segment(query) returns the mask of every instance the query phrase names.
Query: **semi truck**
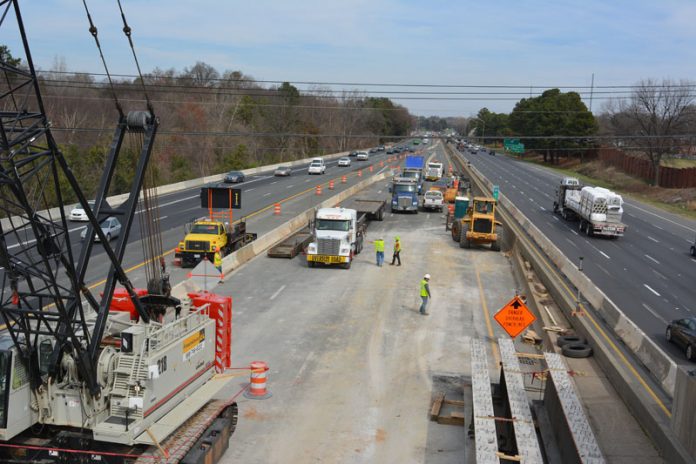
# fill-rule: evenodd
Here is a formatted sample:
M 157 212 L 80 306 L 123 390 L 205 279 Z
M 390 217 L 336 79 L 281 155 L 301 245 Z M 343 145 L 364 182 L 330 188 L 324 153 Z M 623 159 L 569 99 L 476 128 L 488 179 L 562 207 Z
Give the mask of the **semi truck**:
M 404 167 L 400 177 L 406 177 L 415 179 L 418 187 L 418 195 L 423 194 L 423 188 L 425 157 L 421 155 L 409 155 L 405 157 Z
M 442 177 L 443 173 L 443 163 L 435 162 L 430 162 L 427 166 L 425 173 L 425 180 L 432 181 L 437 181 Z
M 390 185 L 389 190 L 392 195 L 391 202 L 391 212 L 418 212 L 418 183 L 414 178 L 404 177 L 395 177 Z
M 556 191 L 556 195 L 553 205 L 553 211 L 568 221 L 578 221 L 578 230 L 589 236 L 603 236 L 611 238 L 617 238 L 624 235 L 626 225 L 622 223 L 623 201 L 621 196 L 605 188 L 597 187 L 582 186 L 578 178 L 564 177 Z
M 368 223 L 369 220 L 383 221 L 386 204 L 384 200 L 366 199 L 359 199 L 346 201 L 343 207 L 325 208 L 318 209 L 313 222 L 310 227 L 313 238 L 307 247 L 306 253 L 308 266 L 313 267 L 319 264 L 328 265 L 339 264 L 345 269 L 350 269 L 354 257 L 362 251 Z

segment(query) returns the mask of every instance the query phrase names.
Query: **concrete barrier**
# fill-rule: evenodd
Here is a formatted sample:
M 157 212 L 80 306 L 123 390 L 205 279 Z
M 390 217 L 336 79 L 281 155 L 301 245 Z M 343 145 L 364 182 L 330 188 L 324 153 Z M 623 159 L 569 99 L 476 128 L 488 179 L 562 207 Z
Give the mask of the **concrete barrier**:
M 604 321 L 645 366 L 660 383 L 665 392 L 671 397 L 673 396 L 677 369 L 677 365 L 653 340 L 622 312 L 616 304 L 583 273 L 578 270 L 577 266 L 540 231 L 502 192 L 499 197 L 499 203 L 529 235 L 532 239 L 573 286 L 579 289 L 585 300 L 594 308 Z M 472 165 L 469 169 L 492 191 L 492 184 Z
M 210 183 L 221 182 L 224 177 L 225 173 L 223 173 L 156 187 L 156 191 L 158 195 L 162 195 L 203 186 Z M 280 166 L 289 166 L 294 167 L 309 163 L 314 158 L 319 156 L 312 157 L 285 163 L 280 163 L 242 170 L 245 175 L 252 175 L 267 171 L 271 171 Z M 59 207 L 54 207 L 47 211 L 39 212 L 43 215 L 48 214 L 52 217 L 58 217 L 62 208 L 67 216 L 75 204 Z M 105 200 L 113 207 L 117 207 L 127 200 L 128 193 L 110 196 Z M 349 152 L 341 152 L 320 157 L 330 160 L 342 157 L 347 156 Z M 10 228 L 10 218 L 1 218 L 0 223 L 3 229 Z M 11 219 L 14 226 L 22 225 L 27 222 L 16 216 Z
M 389 170 L 385 172 L 372 176 L 325 200 L 315 207 L 310 208 L 272 230 L 261 236 L 251 243 L 223 258 L 223 273 L 226 274 L 240 267 L 255 257 L 265 252 L 271 247 L 280 242 L 289 236 L 305 227 L 313 217 L 316 209 L 326 207 L 331 207 L 373 184 L 385 179 L 392 174 Z M 200 290 L 188 279 L 172 287 L 172 295 L 178 298 L 185 298 L 187 293 Z
M 543 284 L 574 326 L 577 332 L 589 340 L 594 348 L 594 356 L 611 383 L 620 394 L 624 402 L 653 441 L 666 463 L 696 464 L 694 457 L 673 431 L 669 412 L 664 409 L 670 407 L 669 401 L 662 400 L 649 388 L 658 389 L 651 379 L 641 377 L 623 356 L 622 349 L 605 336 L 601 336 L 597 322 L 588 317 L 572 316 L 575 303 L 554 273 L 546 270 L 547 264 L 540 253 L 528 245 L 528 241 L 507 237 L 532 265 Z M 673 396 L 678 369 L 676 365 L 646 334 L 624 315 L 614 303 L 583 274 L 576 267 L 537 227 L 502 194 L 499 197 L 501 209 L 510 215 L 538 246 L 546 256 L 570 282 L 580 290 L 588 303 L 592 305 L 598 314 L 653 376 L 657 379 L 665 395 Z M 473 181 L 491 191 L 493 185 L 474 166 L 467 166 Z

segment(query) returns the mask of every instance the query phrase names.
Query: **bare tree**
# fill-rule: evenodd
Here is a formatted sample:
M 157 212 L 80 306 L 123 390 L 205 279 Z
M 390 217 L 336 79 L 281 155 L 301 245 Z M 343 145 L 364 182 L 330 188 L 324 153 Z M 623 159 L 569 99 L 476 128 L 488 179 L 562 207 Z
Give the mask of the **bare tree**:
M 629 99 L 614 101 L 606 108 L 610 114 L 610 124 L 616 135 L 625 135 L 631 137 L 631 145 L 638 147 L 650 161 L 653 167 L 653 185 L 658 186 L 661 160 L 666 155 L 674 153 L 684 142 L 684 137 L 695 119 L 692 108 L 694 83 L 683 80 L 677 82 L 666 79 L 659 83 L 651 78 L 638 83 Z

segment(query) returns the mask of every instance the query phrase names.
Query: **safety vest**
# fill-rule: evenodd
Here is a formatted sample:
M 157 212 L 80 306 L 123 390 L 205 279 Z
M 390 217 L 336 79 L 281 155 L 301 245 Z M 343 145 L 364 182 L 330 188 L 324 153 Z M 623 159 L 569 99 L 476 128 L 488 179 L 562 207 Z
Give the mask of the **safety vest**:
M 425 297 L 429 296 L 428 290 L 427 289 L 428 281 L 424 279 L 422 279 L 420 283 L 420 296 Z
M 401 245 L 400 241 L 396 241 L 394 244 L 394 251 L 396 252 L 400 252 L 401 250 Z
M 375 243 L 375 251 L 378 252 L 384 252 L 384 241 L 382 240 L 376 240 Z
M 221 267 L 222 265 L 222 258 L 219 252 L 216 252 L 214 256 L 214 266 L 217 267 Z

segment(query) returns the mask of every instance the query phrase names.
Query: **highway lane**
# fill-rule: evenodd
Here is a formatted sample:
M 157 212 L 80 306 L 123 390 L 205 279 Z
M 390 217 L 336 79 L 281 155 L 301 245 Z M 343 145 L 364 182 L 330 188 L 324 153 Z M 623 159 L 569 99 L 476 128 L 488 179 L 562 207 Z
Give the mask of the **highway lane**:
M 584 257 L 583 268 L 588 277 L 612 299 L 627 315 L 679 363 L 686 363 L 683 352 L 665 341 L 664 334 L 667 321 L 696 314 L 696 289 L 693 285 L 694 262 L 688 255 L 690 239 L 696 232 L 696 222 L 662 211 L 633 200 L 626 200 L 624 207 L 624 221 L 627 226 L 625 236 L 616 240 L 586 237 L 578 232 L 576 222 L 567 222 L 552 212 L 553 198 L 556 187 L 563 176 L 550 170 L 505 156 L 491 156 L 481 152 L 475 155 L 467 152 L 462 154 L 492 182 L 499 185 L 502 192 L 559 247 L 567 257 L 577 263 L 580 256 Z
M 363 170 L 363 178 L 376 173 L 381 169 L 379 165 L 389 157 L 384 152 L 370 154 L 370 160 L 366 162 L 357 162 L 353 157 L 351 167 L 337 167 L 337 160 L 327 161 L 326 175 L 308 175 L 306 166 L 294 168 L 293 175 L 286 177 L 272 177 L 272 171 L 263 172 L 256 176 L 248 177 L 246 182 L 234 186 L 242 190 L 243 207 L 233 213 L 236 220 L 262 210 L 272 208 L 273 203 L 296 197 L 313 197 L 313 187 L 318 184 L 326 184 L 331 179 L 337 179 L 335 188 L 337 192 L 352 185 L 359 179 L 356 174 L 359 169 Z M 163 248 L 168 254 L 168 261 L 171 262 L 171 251 L 183 237 L 185 223 L 193 219 L 207 215 L 207 210 L 200 207 L 200 187 L 160 196 L 159 202 Z M 143 254 L 141 244 L 140 215 L 136 214 L 129 238 L 123 265 L 125 269 L 136 270 L 142 268 Z M 95 244 L 94 252 L 89 264 L 87 286 L 96 286 L 105 278 L 109 267 L 104 257 L 105 252 L 101 245 Z M 84 225 L 79 223 L 70 223 L 71 231 L 70 235 L 76 254 L 81 246 L 79 236 Z M 173 284 L 185 278 L 186 272 L 180 272 L 170 266 Z M 131 273 L 135 286 L 145 286 L 144 275 L 140 273 Z M 348 184 L 342 185 L 339 180 L 342 173 L 348 176 Z M 315 203 L 325 198 L 329 193 L 325 185 L 323 196 L 311 201 Z M 264 232 L 248 227 L 249 232 Z M 375 166 L 371 174 L 367 168 L 371 165 Z M 0 282 L 3 278 L 4 270 L 0 270 Z M 278 224 L 286 220 L 278 217 Z

